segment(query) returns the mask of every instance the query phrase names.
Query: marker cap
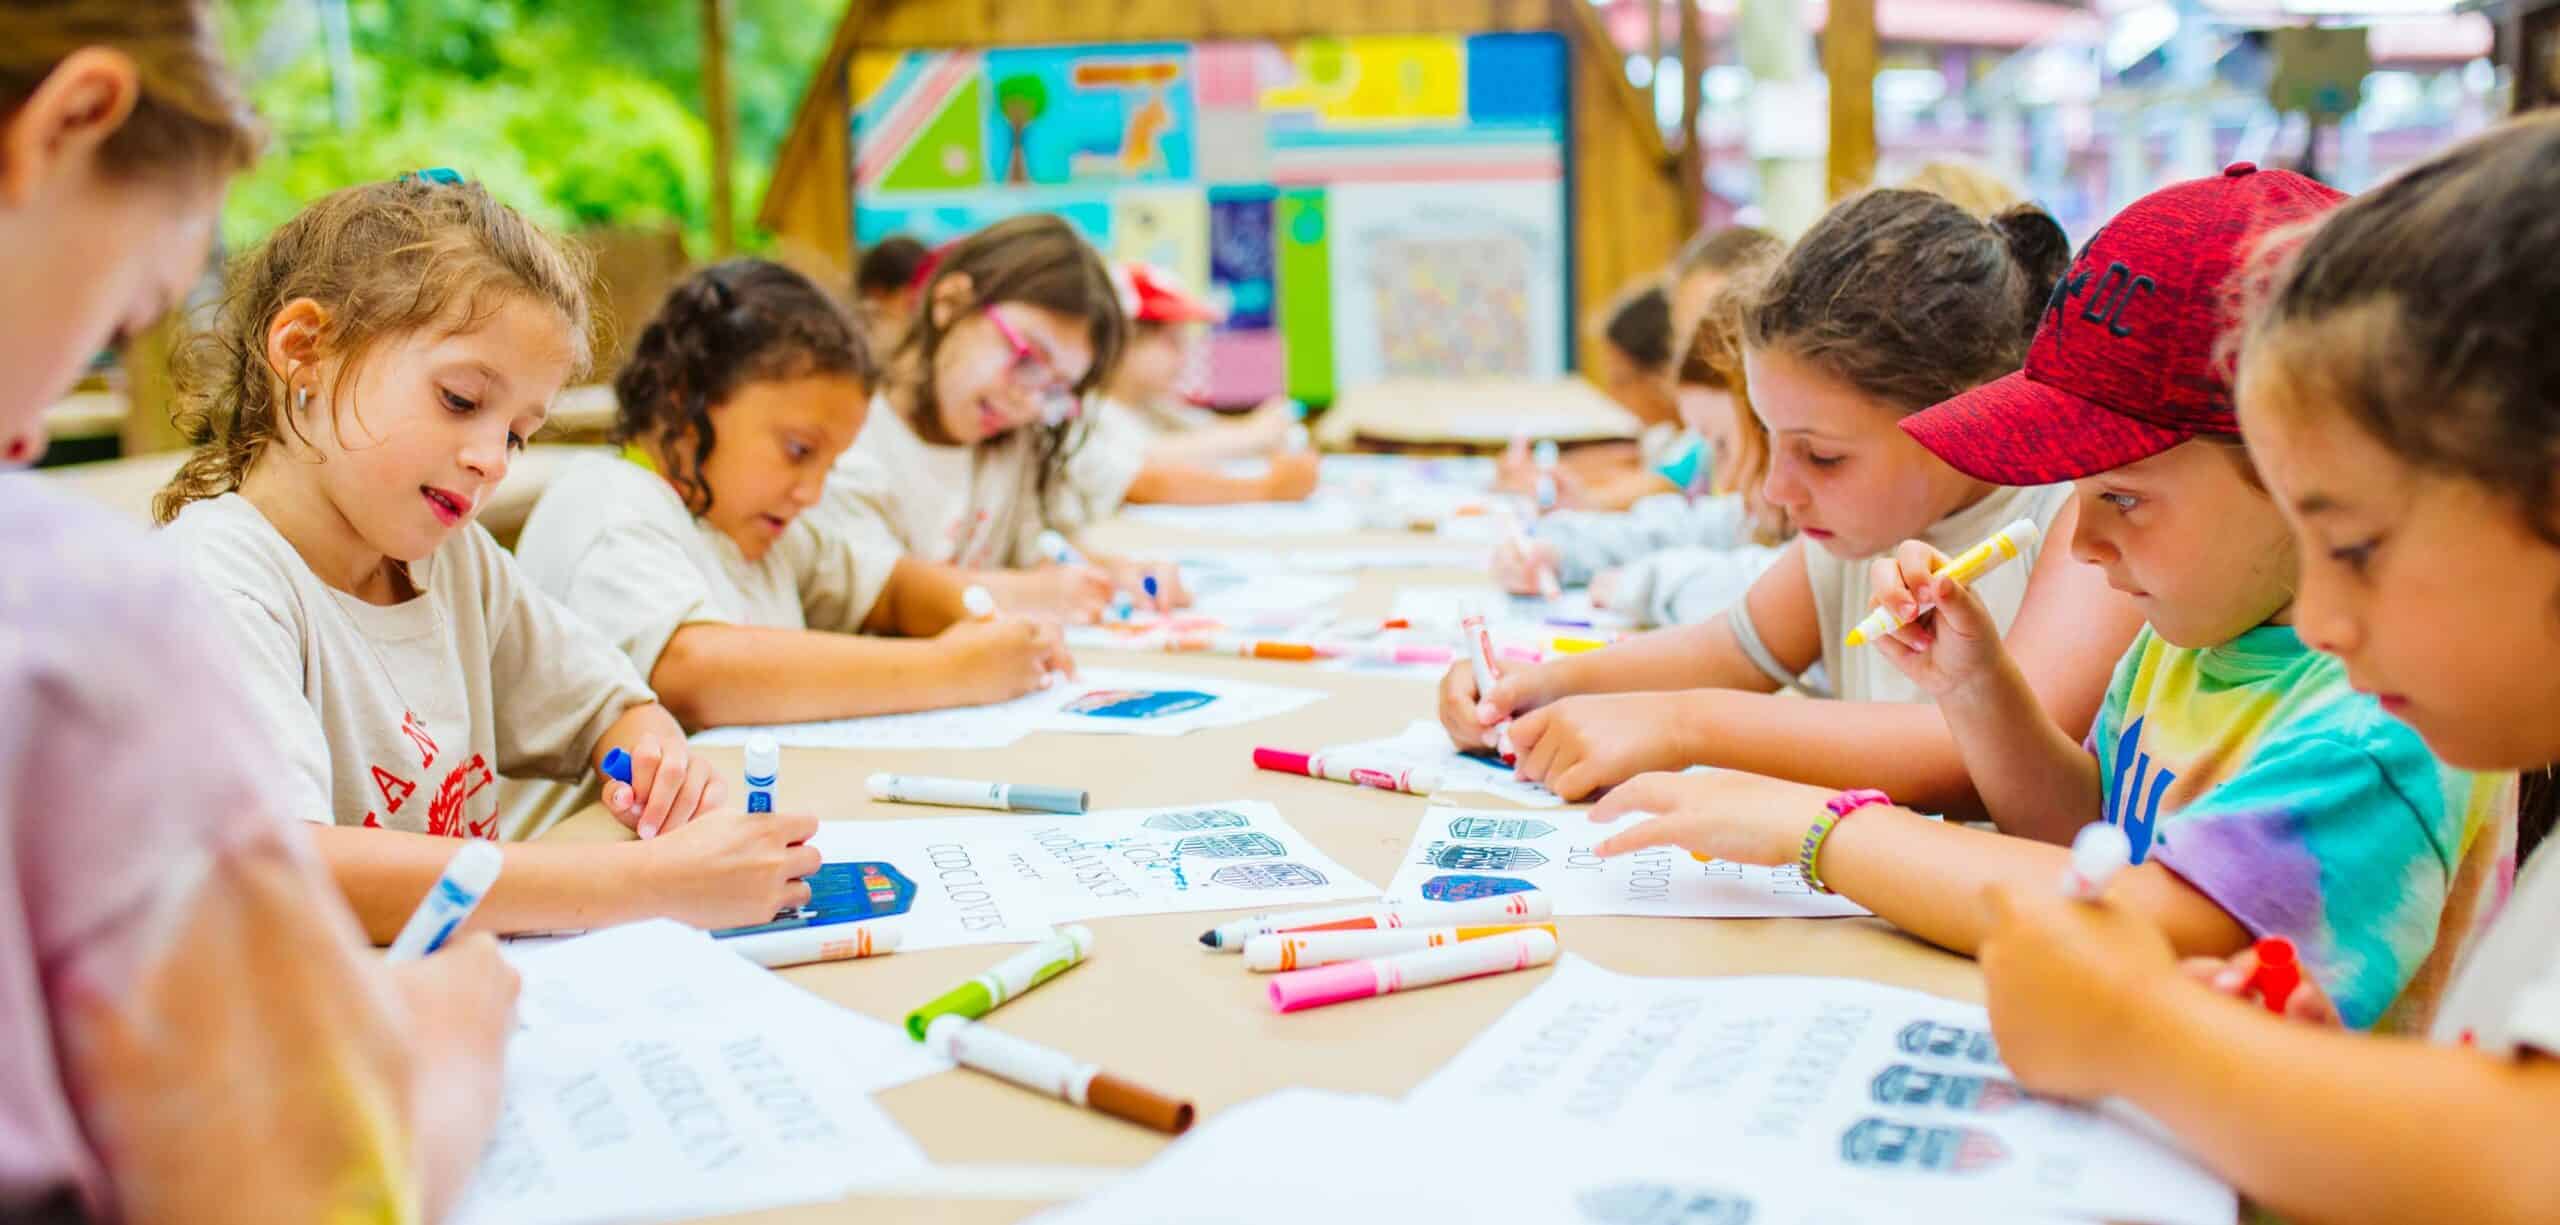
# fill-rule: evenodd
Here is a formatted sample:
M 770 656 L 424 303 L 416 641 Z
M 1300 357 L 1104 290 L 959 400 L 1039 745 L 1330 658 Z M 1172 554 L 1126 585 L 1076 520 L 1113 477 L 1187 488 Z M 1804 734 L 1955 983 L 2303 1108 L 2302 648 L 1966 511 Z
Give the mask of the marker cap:
M 1310 755 L 1270 747 L 1258 747 L 1253 750 L 1252 758 L 1255 766 L 1262 769 L 1303 775 L 1310 774 Z
M 1269 984 L 1269 997 L 1275 1011 L 1284 1013 L 1377 995 L 1377 976 L 1369 961 L 1352 961 L 1277 974 Z
M 778 777 L 780 750 L 777 740 L 769 733 L 755 733 L 748 738 L 743 755 L 743 775 L 748 784 L 768 786 Z
M 629 785 L 632 779 L 632 760 L 628 752 L 621 748 L 617 747 L 609 750 L 601 762 L 599 768 L 604 775 L 614 781 Z
M 1010 808 L 1019 811 L 1031 811 L 1071 815 L 1081 815 L 1089 810 L 1089 792 L 1077 789 L 1033 784 L 1012 784 L 1008 792 Z

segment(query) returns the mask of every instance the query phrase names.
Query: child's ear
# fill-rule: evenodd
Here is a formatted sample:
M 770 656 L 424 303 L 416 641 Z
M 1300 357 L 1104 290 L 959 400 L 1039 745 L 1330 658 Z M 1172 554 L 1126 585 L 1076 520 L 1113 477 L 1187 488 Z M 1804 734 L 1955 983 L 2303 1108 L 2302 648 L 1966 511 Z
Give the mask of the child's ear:
M 46 75 L 0 130 L 0 203 L 21 208 L 34 199 L 41 184 L 64 169 L 93 159 L 97 151 L 124 123 L 139 100 L 138 72 L 131 58 L 119 50 L 88 46 L 72 53 Z
M 270 319 L 265 338 L 265 355 L 270 366 L 289 386 L 308 388 L 319 382 L 317 367 L 322 357 L 322 340 L 328 321 L 327 310 L 311 298 L 298 298 L 286 304 Z
M 942 278 L 932 285 L 930 308 L 934 325 L 938 329 L 948 329 L 970 305 L 974 299 L 974 284 L 969 274 L 956 272 Z

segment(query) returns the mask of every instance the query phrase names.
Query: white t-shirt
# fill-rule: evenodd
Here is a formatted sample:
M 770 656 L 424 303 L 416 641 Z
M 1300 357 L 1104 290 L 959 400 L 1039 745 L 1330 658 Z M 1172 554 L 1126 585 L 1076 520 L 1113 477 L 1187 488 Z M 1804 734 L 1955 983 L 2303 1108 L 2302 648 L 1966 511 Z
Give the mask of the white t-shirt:
M 475 523 L 409 569 L 419 595 L 394 606 L 374 605 L 326 585 L 252 503 L 235 493 L 188 505 L 164 532 L 214 594 L 242 657 L 241 680 L 282 750 L 288 768 L 276 777 L 278 808 L 309 821 L 515 841 L 540 832 L 540 813 L 500 805 L 499 778 L 583 779 L 602 734 L 630 707 L 654 700 L 627 657 L 522 578 L 510 557 Z
M 1802 552 L 1815 603 L 1821 646 L 1820 666 L 1832 682 L 1832 696 L 1851 701 L 1922 703 L 1930 698 L 1875 650 L 1844 647 L 1845 633 L 1871 611 L 1870 558 L 1844 559 L 1808 540 Z M 2032 487 L 1998 487 L 1974 504 L 1931 525 L 1919 538 L 1952 557 L 2018 518 L 2032 519 L 2040 529 L 2037 542 L 2018 557 L 1972 583 L 1969 589 L 1984 603 L 2004 635 L 2020 609 L 2042 550 L 2054 546 L 2048 528 L 2072 499 L 2072 486 L 2065 483 Z M 1747 644 L 1759 640 L 1745 601 L 1736 601 L 1728 611 L 1734 627 Z
M 1068 533 L 1115 513 L 1144 463 L 1145 438 L 1132 433 L 1117 414 L 1093 413 L 1068 436 L 1072 453 L 1042 508 L 1037 494 L 1039 429 L 1023 428 L 977 446 L 943 446 L 925 442 L 883 397 L 875 397 L 865 427 L 831 472 L 824 500 L 809 513 L 820 534 L 845 541 L 861 555 L 874 555 L 885 545 L 923 561 L 977 568 L 1018 568 L 1042 562 L 1036 543 L 1040 531 L 1053 528 Z
M 2522 1048 L 2560 1056 L 2560 854 L 2546 845 L 2518 874 L 2512 895 L 2485 933 L 2473 942 L 2438 1007 L 2431 1034 L 2439 1041 L 2471 1044 L 2495 1054 L 2510 1055 Z
M 691 514 L 673 487 L 657 473 L 624 459 L 598 455 L 574 458 L 556 475 L 525 525 L 515 556 L 527 579 L 620 647 L 646 677 L 677 630 L 688 623 L 711 622 L 770 628 L 858 632 L 899 560 L 896 550 L 874 541 L 868 554 L 858 553 L 854 541 L 821 535 L 805 516 L 791 523 L 758 561 L 748 561 L 728 536 Z

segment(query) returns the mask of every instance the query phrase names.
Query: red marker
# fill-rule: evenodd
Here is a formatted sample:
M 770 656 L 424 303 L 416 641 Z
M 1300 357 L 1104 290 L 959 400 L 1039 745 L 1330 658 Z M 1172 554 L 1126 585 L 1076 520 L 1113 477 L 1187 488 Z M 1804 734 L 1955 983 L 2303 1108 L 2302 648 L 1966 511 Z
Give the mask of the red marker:
M 1381 768 L 1331 759 L 1321 754 L 1306 754 L 1268 747 L 1257 747 L 1253 752 L 1253 761 L 1258 768 L 1403 793 L 1429 795 L 1438 789 L 1440 780 L 1437 772 L 1425 767 L 1403 769 Z
M 2285 936 L 2268 936 L 2257 941 L 2254 947 L 2258 966 L 2249 984 L 2257 991 L 2268 1010 L 2281 1015 L 2288 1001 L 2300 983 L 2301 972 L 2295 947 Z

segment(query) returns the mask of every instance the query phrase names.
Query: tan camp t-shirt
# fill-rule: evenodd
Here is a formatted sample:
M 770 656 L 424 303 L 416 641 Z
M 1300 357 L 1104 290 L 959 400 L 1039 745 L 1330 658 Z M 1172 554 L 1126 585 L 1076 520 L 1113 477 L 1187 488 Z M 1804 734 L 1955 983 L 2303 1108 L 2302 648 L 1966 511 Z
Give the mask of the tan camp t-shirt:
M 515 557 L 528 581 L 614 642 L 647 677 L 679 627 L 705 622 L 772 628 L 859 632 L 899 560 L 895 549 L 876 539 L 859 552 L 860 541 L 820 534 L 805 515 L 791 523 L 759 560 L 748 561 L 728 536 L 693 515 L 662 476 L 625 459 L 593 454 L 572 460 L 556 475 L 527 521 Z
M 327 586 L 251 502 L 235 493 L 189 505 L 164 531 L 226 611 L 226 627 L 242 652 L 241 681 L 285 756 L 276 807 L 309 821 L 515 841 L 539 833 L 539 814 L 501 810 L 500 778 L 578 779 L 590 774 L 591 753 L 611 724 L 631 707 L 654 700 L 627 658 L 522 578 L 510 557 L 475 523 L 409 569 L 420 594 L 395 606 L 377 606 Z
M 1143 464 L 1145 442 L 1113 414 L 1093 413 L 1068 438 L 1073 450 L 1044 507 L 1037 504 L 1039 430 L 1024 428 L 978 446 L 943 446 L 925 442 L 883 397 L 875 397 L 863 431 L 831 472 L 824 500 L 809 515 L 822 535 L 844 540 L 860 554 L 871 555 L 884 543 L 922 561 L 976 568 L 1019 568 L 1042 562 L 1036 542 L 1044 528 L 1068 533 L 1115 513 Z

